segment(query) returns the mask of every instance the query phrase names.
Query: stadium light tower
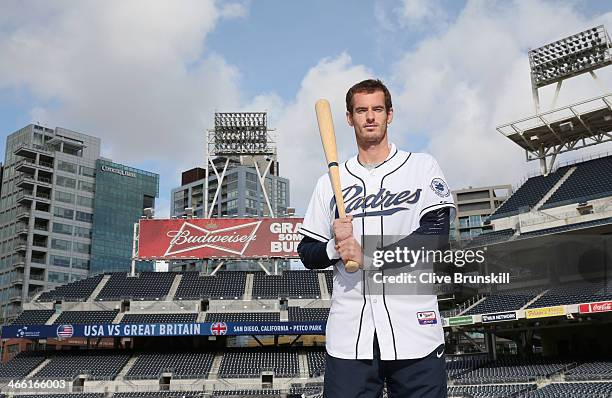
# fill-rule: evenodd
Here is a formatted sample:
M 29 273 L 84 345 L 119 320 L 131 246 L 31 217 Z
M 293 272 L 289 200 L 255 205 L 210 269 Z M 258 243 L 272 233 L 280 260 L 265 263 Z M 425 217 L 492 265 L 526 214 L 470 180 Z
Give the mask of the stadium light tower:
M 531 73 L 532 93 L 536 115 L 497 127 L 498 131 L 525 150 L 527 161 L 539 159 L 541 174 L 546 175 L 552 171 L 557 155 L 566 152 L 606 142 L 612 141 L 612 94 L 607 94 L 567 106 L 555 109 L 559 93 L 564 80 L 589 72 L 594 80 L 599 83 L 595 70 L 612 64 L 612 43 L 606 29 L 601 25 L 529 51 Z M 541 112 L 538 88 L 557 83 L 550 111 Z
M 207 218 L 211 217 L 218 198 L 229 162 L 231 157 L 239 157 L 250 156 L 253 161 L 267 206 L 269 217 L 275 217 L 266 187 L 265 180 L 271 166 L 276 160 L 276 149 L 273 131 L 267 127 L 267 112 L 238 112 L 226 113 L 216 112 L 214 116 L 215 128 L 209 129 L 207 135 L 205 180 L 204 213 Z M 208 182 L 210 165 L 217 178 L 217 188 L 211 203 L 208 199 Z M 218 173 L 216 166 L 211 158 L 215 156 L 222 156 L 227 158 L 221 174 Z M 256 157 L 264 158 L 267 163 L 265 168 L 261 171 Z
M 529 59 L 531 71 L 531 80 L 536 113 L 540 113 L 538 89 L 551 84 L 557 83 L 553 104 L 551 108 L 554 108 L 563 80 L 585 73 L 590 73 L 593 78 L 598 79 L 595 70 L 612 64 L 612 47 L 609 35 L 603 25 L 601 25 L 529 51 Z

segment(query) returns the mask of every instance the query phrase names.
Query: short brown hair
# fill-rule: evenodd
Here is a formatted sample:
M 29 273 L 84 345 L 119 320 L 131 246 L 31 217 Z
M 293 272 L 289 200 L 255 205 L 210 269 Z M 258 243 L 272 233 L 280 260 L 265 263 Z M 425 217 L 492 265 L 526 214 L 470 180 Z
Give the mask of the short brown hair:
M 381 80 L 377 79 L 367 79 L 356 84 L 349 89 L 346 95 L 346 107 L 348 112 L 352 114 L 353 106 L 353 98 L 356 93 L 373 93 L 376 91 L 382 91 L 384 94 L 386 111 L 389 112 L 392 108 L 392 102 L 390 93 L 388 89 Z

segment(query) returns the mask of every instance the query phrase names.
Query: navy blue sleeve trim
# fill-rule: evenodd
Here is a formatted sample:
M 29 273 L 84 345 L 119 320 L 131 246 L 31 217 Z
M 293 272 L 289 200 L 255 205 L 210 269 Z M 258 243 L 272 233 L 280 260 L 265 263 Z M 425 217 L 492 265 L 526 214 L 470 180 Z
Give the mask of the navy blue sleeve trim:
M 300 242 L 297 249 L 299 255 L 302 262 L 307 269 L 325 269 L 337 262 L 339 259 L 329 259 L 327 252 L 327 242 L 322 242 L 305 235 L 304 237 Z
M 409 249 L 442 250 L 447 248 L 449 243 L 450 225 L 450 207 L 444 207 L 427 212 L 420 220 L 420 226 L 409 235 L 398 241 L 381 249 L 385 250 L 394 251 L 397 247 L 401 248 L 408 247 Z M 405 264 L 399 264 L 387 263 L 381 268 L 395 268 L 407 265 Z

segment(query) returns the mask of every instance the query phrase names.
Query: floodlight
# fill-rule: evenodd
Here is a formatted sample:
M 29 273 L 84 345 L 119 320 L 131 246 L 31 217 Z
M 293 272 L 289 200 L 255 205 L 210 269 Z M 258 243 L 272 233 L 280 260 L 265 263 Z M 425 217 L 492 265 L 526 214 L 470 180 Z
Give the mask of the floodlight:
M 612 63 L 612 46 L 609 35 L 603 25 L 601 25 L 568 37 L 529 51 L 532 85 L 534 89 L 562 81 L 567 78 L 599 69 Z

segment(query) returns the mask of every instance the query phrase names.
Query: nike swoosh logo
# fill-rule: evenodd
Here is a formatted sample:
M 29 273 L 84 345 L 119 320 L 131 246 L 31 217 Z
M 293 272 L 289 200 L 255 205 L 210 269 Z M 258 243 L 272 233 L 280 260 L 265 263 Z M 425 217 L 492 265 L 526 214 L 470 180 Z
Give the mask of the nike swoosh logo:
M 441 358 L 444 353 L 444 348 L 442 351 L 438 353 L 437 351 L 436 354 L 437 358 Z

